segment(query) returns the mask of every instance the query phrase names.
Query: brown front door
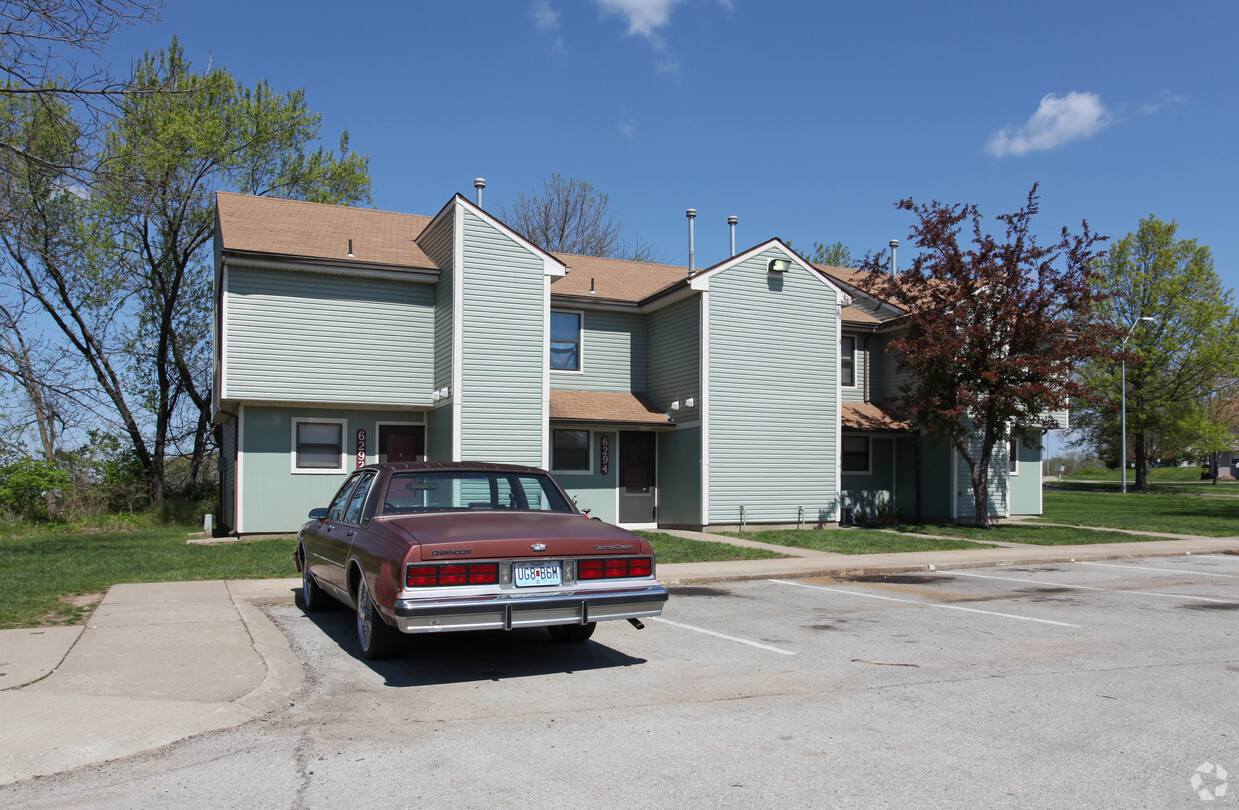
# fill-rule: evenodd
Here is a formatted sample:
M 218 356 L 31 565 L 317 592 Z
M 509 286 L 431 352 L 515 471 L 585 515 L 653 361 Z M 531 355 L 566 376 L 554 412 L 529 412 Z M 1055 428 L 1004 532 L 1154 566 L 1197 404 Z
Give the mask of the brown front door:
M 655 482 L 656 436 L 653 432 L 634 432 L 626 431 L 619 434 L 620 452 L 619 485 L 619 522 L 626 524 L 651 524 L 655 522 L 655 510 L 656 492 Z
M 419 425 L 379 425 L 378 462 L 392 462 L 424 460 L 425 450 L 424 427 Z

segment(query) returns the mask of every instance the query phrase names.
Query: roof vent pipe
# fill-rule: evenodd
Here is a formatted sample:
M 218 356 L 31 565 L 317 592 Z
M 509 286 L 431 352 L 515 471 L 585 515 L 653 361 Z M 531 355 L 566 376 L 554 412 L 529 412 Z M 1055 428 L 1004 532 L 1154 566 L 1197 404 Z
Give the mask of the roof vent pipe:
M 353 250 L 353 240 L 349 238 L 348 243 L 348 251 L 345 257 L 351 258 L 355 258 Z
M 694 221 L 697 214 L 695 209 L 690 208 L 686 210 L 686 215 L 689 225 L 689 277 L 695 276 L 695 248 Z
M 897 239 L 891 239 L 889 242 L 889 246 L 891 251 L 890 264 L 890 271 L 892 276 L 897 275 L 898 271 L 897 259 L 896 254 L 899 243 Z
M 736 253 L 736 226 L 738 223 L 738 217 L 733 215 L 728 217 L 727 221 L 730 227 L 730 255 L 734 257 Z
M 485 188 L 486 182 L 484 178 L 479 177 L 474 179 L 474 185 L 477 191 L 477 205 L 480 209 L 483 205 L 483 189 Z

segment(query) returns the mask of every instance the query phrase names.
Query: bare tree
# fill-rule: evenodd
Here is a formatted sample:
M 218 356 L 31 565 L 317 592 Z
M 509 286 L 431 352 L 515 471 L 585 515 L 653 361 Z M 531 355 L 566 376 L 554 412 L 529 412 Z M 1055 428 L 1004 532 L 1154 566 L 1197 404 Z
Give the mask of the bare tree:
M 500 207 L 505 222 L 537 246 L 551 252 L 642 261 L 659 261 L 658 251 L 638 236 L 631 245 L 621 240 L 622 228 L 610 206 L 609 196 L 587 181 L 553 174 L 549 180 L 544 180 L 542 192 L 518 193 L 510 209 Z

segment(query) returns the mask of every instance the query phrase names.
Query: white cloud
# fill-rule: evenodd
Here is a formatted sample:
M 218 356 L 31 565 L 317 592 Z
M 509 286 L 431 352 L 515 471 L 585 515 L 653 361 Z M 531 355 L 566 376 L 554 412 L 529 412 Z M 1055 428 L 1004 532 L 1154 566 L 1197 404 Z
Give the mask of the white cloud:
M 672 9 L 683 0 L 596 0 L 603 10 L 619 14 L 627 19 L 629 34 L 642 36 L 648 39 L 656 39 L 655 29 L 665 27 L 668 23 Z
M 986 147 L 987 151 L 996 156 L 1014 155 L 1019 156 L 1035 151 L 1053 149 L 1077 139 L 1091 137 L 1110 123 L 1111 115 L 1097 94 L 1072 91 L 1061 98 L 1051 93 L 1043 97 L 1036 112 L 1021 126 L 1008 126 L 993 135 Z
M 1163 90 L 1155 101 L 1141 105 L 1137 108 L 1139 113 L 1146 115 L 1153 115 L 1168 106 L 1175 104 L 1183 103 L 1187 101 L 1186 97 Z
M 628 119 L 617 123 L 617 128 L 621 137 L 629 141 L 633 140 L 637 132 L 636 120 Z
M 560 30 L 559 13 L 553 10 L 547 0 L 533 0 L 530 5 L 528 14 L 539 31 L 545 33 L 554 33 Z

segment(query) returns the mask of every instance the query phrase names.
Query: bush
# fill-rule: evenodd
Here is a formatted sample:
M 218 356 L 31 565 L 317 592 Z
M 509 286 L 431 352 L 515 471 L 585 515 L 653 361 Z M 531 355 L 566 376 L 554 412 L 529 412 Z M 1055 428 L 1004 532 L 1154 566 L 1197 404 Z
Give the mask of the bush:
M 16 518 L 34 521 L 49 519 L 46 493 L 50 491 L 54 493 L 68 486 L 71 481 L 69 474 L 52 462 L 27 458 L 19 458 L 0 467 L 0 509 Z

